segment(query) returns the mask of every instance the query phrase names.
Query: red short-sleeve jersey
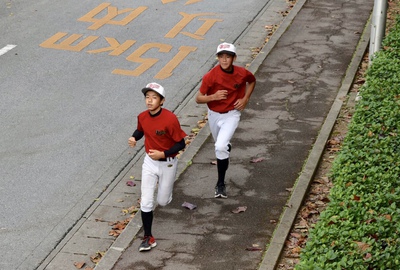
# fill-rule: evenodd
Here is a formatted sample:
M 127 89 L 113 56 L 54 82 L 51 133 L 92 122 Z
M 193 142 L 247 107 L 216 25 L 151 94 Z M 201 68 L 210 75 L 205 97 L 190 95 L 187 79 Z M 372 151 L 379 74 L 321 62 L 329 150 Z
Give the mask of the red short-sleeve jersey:
M 147 154 L 151 148 L 159 151 L 165 151 L 171 148 L 172 146 L 186 137 L 186 133 L 182 130 L 179 122 L 175 114 L 168 110 L 163 108 L 160 114 L 153 116 L 147 111 L 142 112 L 138 115 L 138 119 L 137 130 L 142 131 L 145 137 L 145 141 L 144 143 Z
M 199 91 L 205 95 L 211 95 L 215 93 L 219 90 L 228 90 L 228 94 L 227 99 L 215 101 L 208 102 L 207 104 L 210 109 L 217 112 L 226 112 L 234 109 L 234 104 L 236 100 L 244 97 L 247 83 L 253 83 L 256 79 L 254 75 L 251 72 L 244 68 L 239 66 L 233 66 L 233 73 L 228 73 L 223 71 L 219 64 L 203 76 L 202 84 Z

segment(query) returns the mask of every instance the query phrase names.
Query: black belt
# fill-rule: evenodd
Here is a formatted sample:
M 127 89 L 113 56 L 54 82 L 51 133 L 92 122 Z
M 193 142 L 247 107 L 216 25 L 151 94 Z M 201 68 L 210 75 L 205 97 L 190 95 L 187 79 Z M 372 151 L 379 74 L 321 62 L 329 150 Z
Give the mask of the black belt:
M 162 161 L 165 162 L 166 161 L 175 159 L 175 157 L 171 157 L 169 158 L 163 158 L 158 160 L 158 161 Z

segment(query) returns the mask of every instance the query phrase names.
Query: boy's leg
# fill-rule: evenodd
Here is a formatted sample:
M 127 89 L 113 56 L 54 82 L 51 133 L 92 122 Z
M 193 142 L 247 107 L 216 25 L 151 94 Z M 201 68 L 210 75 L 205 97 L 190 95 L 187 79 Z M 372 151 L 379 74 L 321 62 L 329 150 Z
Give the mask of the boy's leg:
M 153 236 L 152 235 L 153 209 L 154 207 L 154 195 L 158 180 L 156 163 L 152 159 L 146 155 L 142 167 L 141 195 L 140 207 L 144 233 L 144 237 L 142 242 L 139 247 L 139 251 L 144 251 L 149 250 L 157 245 Z
M 178 160 L 177 158 L 168 158 L 168 160 L 167 161 L 159 162 L 160 170 L 159 182 L 158 187 L 157 201 L 160 206 L 165 206 L 171 202 L 172 198 L 173 188 L 176 177 L 177 170 Z
M 141 192 L 141 198 L 140 207 L 141 211 L 146 212 L 153 211 L 154 207 L 154 194 L 157 186 L 158 178 L 158 168 L 157 163 L 153 160 L 146 154 L 142 167 L 142 171 Z
M 211 133 L 213 137 L 215 143 L 217 140 L 218 134 L 220 127 L 218 124 L 220 114 L 217 113 L 212 111 L 213 110 L 208 110 L 208 122 Z
M 144 232 L 144 236 L 152 236 L 152 231 L 151 231 L 153 219 L 153 211 L 147 212 L 145 212 L 141 211 L 141 215 L 143 226 Z
M 215 185 L 219 187 L 225 185 L 225 178 L 226 172 L 228 168 L 229 164 L 229 158 L 221 160 L 222 159 L 217 159 L 217 164 L 218 178 L 217 185 Z
M 217 159 L 217 164 L 218 178 L 217 183 L 215 189 L 215 198 L 220 198 L 218 197 L 227 198 L 225 183 L 225 176 L 229 163 L 229 158 L 223 160 Z
M 230 142 L 238 126 L 240 119 L 241 114 L 240 111 L 234 110 L 224 114 L 220 115 L 219 123 L 219 127 L 220 127 L 216 136 L 215 147 L 215 152 L 217 159 L 223 160 L 229 158 L 231 149 Z
M 226 198 L 225 185 L 225 178 L 226 172 L 229 166 L 229 160 L 231 148 L 230 141 L 233 136 L 236 129 L 239 123 L 241 113 L 235 110 L 221 116 L 220 123 L 220 129 L 218 133 L 217 139 L 215 143 L 215 152 L 217 159 L 218 180 L 216 186 L 216 190 L 215 197 L 221 197 Z

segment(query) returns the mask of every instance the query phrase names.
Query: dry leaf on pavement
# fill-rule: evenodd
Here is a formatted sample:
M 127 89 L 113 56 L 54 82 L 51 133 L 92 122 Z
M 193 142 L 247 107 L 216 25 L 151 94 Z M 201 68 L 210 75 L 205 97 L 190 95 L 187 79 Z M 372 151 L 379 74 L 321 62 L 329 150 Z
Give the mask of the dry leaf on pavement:
M 75 262 L 74 265 L 77 269 L 82 269 L 82 268 L 85 264 L 85 262 Z
M 136 186 L 136 184 L 132 181 L 130 180 L 126 182 L 126 185 L 129 186 Z
M 264 161 L 266 159 L 263 157 L 256 157 L 254 158 L 253 158 L 249 161 L 252 163 L 256 163 Z
M 247 206 L 242 206 L 238 207 L 235 209 L 230 212 L 237 214 L 238 213 L 239 213 L 243 212 L 247 210 Z
M 187 202 L 185 202 L 181 205 L 184 207 L 190 209 L 188 210 L 193 210 L 198 207 L 194 204 Z

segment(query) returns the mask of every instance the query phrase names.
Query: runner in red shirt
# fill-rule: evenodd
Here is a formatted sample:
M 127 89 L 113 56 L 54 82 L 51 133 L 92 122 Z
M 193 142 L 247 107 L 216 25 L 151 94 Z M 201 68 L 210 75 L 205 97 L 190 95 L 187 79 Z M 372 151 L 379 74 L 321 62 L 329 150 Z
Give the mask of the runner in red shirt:
M 215 152 L 217 160 L 218 180 L 215 189 L 215 197 L 227 198 L 225 183 L 225 175 L 228 168 L 231 148 L 230 140 L 232 138 L 240 120 L 241 113 L 245 108 L 255 87 L 256 79 L 252 73 L 244 68 L 232 64 L 236 59 L 236 49 L 234 45 L 229 43 L 223 43 L 217 46 L 217 54 L 219 65 L 216 66 L 203 76 L 202 84 L 196 97 L 196 103 L 201 104 L 206 103 L 208 107 L 208 121 L 213 138 L 215 142 Z
M 169 110 L 162 108 L 165 98 L 165 91 L 163 87 L 157 83 L 150 83 L 141 91 L 145 96 L 146 105 L 148 109 L 138 115 L 138 119 L 137 128 L 129 139 L 128 143 L 130 147 L 135 147 L 138 140 L 145 136 L 145 142 L 144 142 L 146 153 L 142 167 L 141 196 L 140 206 L 144 232 L 144 237 L 138 251 L 146 251 L 156 246 L 157 244 L 151 232 L 153 219 L 153 212 L 155 204 L 154 197 L 155 192 L 158 185 L 157 201 L 160 206 L 164 206 L 170 203 L 172 199 L 173 184 L 176 178 L 177 166 L 178 161 L 176 157 L 179 151 L 185 147 L 185 141 L 186 133 L 182 130 L 179 122 L 176 116 Z

